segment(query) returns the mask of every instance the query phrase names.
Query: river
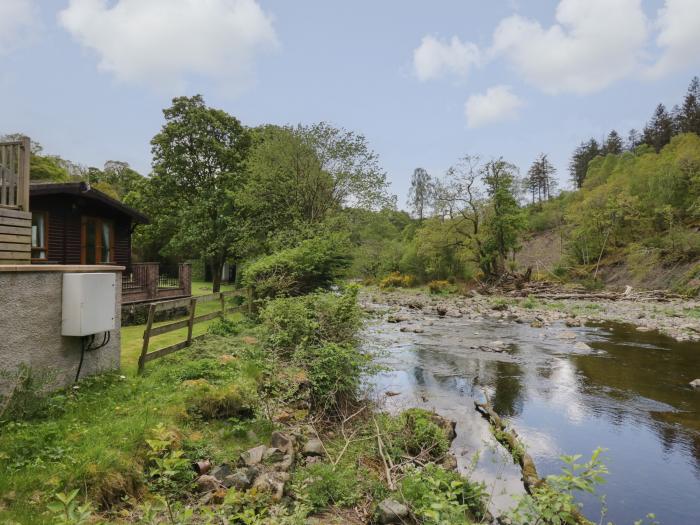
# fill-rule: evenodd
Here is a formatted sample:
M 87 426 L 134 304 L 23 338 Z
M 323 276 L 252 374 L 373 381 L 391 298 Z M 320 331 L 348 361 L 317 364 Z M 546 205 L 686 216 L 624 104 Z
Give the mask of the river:
M 651 512 L 662 525 L 695 525 L 700 523 L 700 391 L 693 390 L 687 383 L 700 375 L 700 343 L 692 342 L 679 343 L 656 332 L 641 332 L 629 325 L 609 323 L 570 328 L 558 321 L 540 329 L 500 318 L 441 317 L 428 311 L 401 309 L 405 322 L 388 324 L 386 315 L 378 315 L 368 323 L 364 336 L 366 347 L 377 354 L 376 361 L 385 369 L 369 380 L 376 396 L 391 410 L 415 406 L 431 409 L 457 422 L 457 437 L 452 446 L 462 472 L 485 482 L 491 495 L 490 510 L 500 513 L 513 505 L 513 494 L 523 493 L 519 469 L 513 465 L 504 449 L 493 440 L 488 425 L 474 409 L 473 402 L 487 396 L 497 412 L 506 418 L 521 438 L 542 476 L 560 472 L 562 454 L 582 454 L 585 460 L 596 447 L 605 447 L 604 460 L 611 473 L 599 492 L 606 495 L 608 511 L 602 523 L 630 524 Z M 586 516 L 598 523 L 602 506 L 597 497 L 581 497 Z

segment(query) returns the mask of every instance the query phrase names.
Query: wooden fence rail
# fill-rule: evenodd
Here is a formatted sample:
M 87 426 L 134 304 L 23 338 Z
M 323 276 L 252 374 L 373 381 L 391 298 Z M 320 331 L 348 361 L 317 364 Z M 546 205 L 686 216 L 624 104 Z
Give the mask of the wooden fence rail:
M 187 347 L 191 345 L 192 341 L 203 336 L 193 337 L 193 329 L 195 324 L 214 319 L 218 317 L 224 318 L 227 312 L 226 297 L 242 296 L 242 292 L 237 290 L 227 292 L 215 293 L 208 295 L 153 303 L 149 305 L 147 322 L 143 337 L 143 345 L 138 364 L 138 374 L 142 373 L 147 362 L 160 358 Z M 187 327 L 187 336 L 185 340 L 149 353 L 148 350 L 151 338 L 160 335 L 174 331 Z M 152 327 L 157 310 L 188 306 L 188 318 L 156 327 Z M 215 301 L 220 300 L 220 309 L 209 313 L 196 316 L 196 310 L 197 304 Z M 243 306 L 230 308 L 228 312 L 241 311 Z

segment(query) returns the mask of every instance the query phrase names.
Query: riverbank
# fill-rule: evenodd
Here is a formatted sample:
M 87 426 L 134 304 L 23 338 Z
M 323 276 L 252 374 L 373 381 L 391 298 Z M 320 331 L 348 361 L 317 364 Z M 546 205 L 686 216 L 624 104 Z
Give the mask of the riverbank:
M 700 300 L 671 299 L 663 302 L 634 300 L 598 300 L 517 298 L 494 295 L 489 296 L 473 293 L 468 296 L 456 294 L 432 294 L 422 289 L 399 289 L 385 290 L 369 287 L 364 289 L 360 300 L 371 310 L 382 304 L 395 308 L 405 307 L 411 310 L 438 313 L 451 317 L 462 317 L 474 320 L 493 319 L 529 324 L 534 327 L 544 328 L 561 321 L 570 326 L 580 326 L 589 323 L 612 322 L 634 325 L 638 331 L 657 331 L 679 341 L 700 341 Z

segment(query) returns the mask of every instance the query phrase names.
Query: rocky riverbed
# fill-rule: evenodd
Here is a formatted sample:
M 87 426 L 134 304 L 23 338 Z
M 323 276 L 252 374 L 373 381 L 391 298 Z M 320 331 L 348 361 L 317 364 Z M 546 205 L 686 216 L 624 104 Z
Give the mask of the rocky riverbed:
M 361 298 L 364 308 L 371 310 L 397 309 L 404 308 L 414 312 L 436 313 L 444 316 L 476 320 L 483 319 L 494 319 L 528 324 L 536 328 L 544 328 L 561 321 L 572 327 L 598 322 L 611 322 L 633 324 L 638 331 L 658 331 L 679 341 L 700 341 L 700 301 L 675 299 L 664 302 L 653 301 L 601 300 L 591 301 L 570 299 L 556 300 L 522 299 L 480 295 L 475 293 L 470 296 L 454 295 L 433 295 L 419 290 L 401 290 L 383 291 L 367 289 Z M 393 320 L 405 319 L 417 322 L 419 316 L 397 313 Z

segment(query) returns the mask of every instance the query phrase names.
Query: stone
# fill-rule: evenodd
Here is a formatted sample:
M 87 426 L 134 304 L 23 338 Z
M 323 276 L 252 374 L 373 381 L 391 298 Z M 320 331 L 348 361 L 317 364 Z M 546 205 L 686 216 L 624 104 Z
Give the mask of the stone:
M 218 489 L 222 486 L 220 482 L 217 478 L 212 475 L 202 475 L 197 478 L 196 483 L 197 487 L 200 492 L 209 492 L 214 491 Z
M 233 469 L 231 467 L 228 463 L 225 463 L 220 465 L 213 468 L 209 474 L 214 477 L 221 482 L 223 482 L 225 478 L 233 473 Z
M 267 447 L 263 445 L 261 445 L 242 453 L 240 457 L 242 464 L 246 466 L 254 466 L 260 464 L 263 460 Z
M 253 484 L 252 488 L 272 494 L 272 500 L 278 502 L 283 498 L 286 483 L 290 477 L 288 473 L 284 472 L 263 472 L 258 476 Z
M 582 323 L 580 319 L 573 318 L 569 318 L 565 320 L 565 325 L 568 327 L 580 327 Z
M 437 314 L 442 317 L 443 317 L 447 314 L 448 310 L 448 308 L 447 307 L 443 305 L 440 305 L 436 307 Z
M 268 464 L 273 463 L 277 463 L 283 461 L 286 453 L 278 448 L 267 448 L 263 454 L 263 458 L 264 462 Z
M 302 453 L 303 456 L 314 456 L 321 457 L 325 455 L 324 447 L 320 439 L 313 438 L 308 440 L 304 446 Z
M 223 485 L 228 488 L 234 488 L 240 491 L 248 490 L 252 485 L 257 471 L 254 469 L 239 468 L 231 474 L 225 477 L 223 481 Z
M 399 323 L 404 322 L 408 320 L 406 317 L 398 315 L 389 315 L 387 319 L 388 324 L 389 323 Z
M 591 350 L 591 347 L 587 344 L 583 342 L 578 342 L 574 345 L 574 349 L 581 351 L 587 351 Z
M 454 454 L 448 453 L 442 461 L 441 464 L 444 469 L 449 470 L 456 471 L 458 467 L 458 463 L 457 459 Z
M 561 332 L 556 336 L 560 339 L 568 339 L 566 340 L 576 339 L 577 335 L 573 332 L 569 331 L 563 331 L 565 332 Z
M 378 507 L 380 523 L 384 525 L 393 524 L 400 524 L 405 522 L 409 514 L 409 510 L 407 506 L 400 503 L 395 500 L 387 498 L 381 502 Z
M 695 379 L 689 383 L 691 387 L 692 387 L 696 389 L 700 389 L 700 379 Z
M 540 320 L 538 319 L 534 319 L 530 324 L 531 327 L 536 328 L 542 328 L 544 327 L 544 323 Z
M 271 436 L 271 447 L 276 448 L 281 450 L 287 454 L 293 452 L 293 443 L 292 438 L 288 435 L 278 431 L 274 431 Z
M 443 417 L 435 413 L 431 413 L 430 416 L 431 421 L 441 428 L 445 433 L 449 442 L 455 439 L 456 435 L 456 422 Z

